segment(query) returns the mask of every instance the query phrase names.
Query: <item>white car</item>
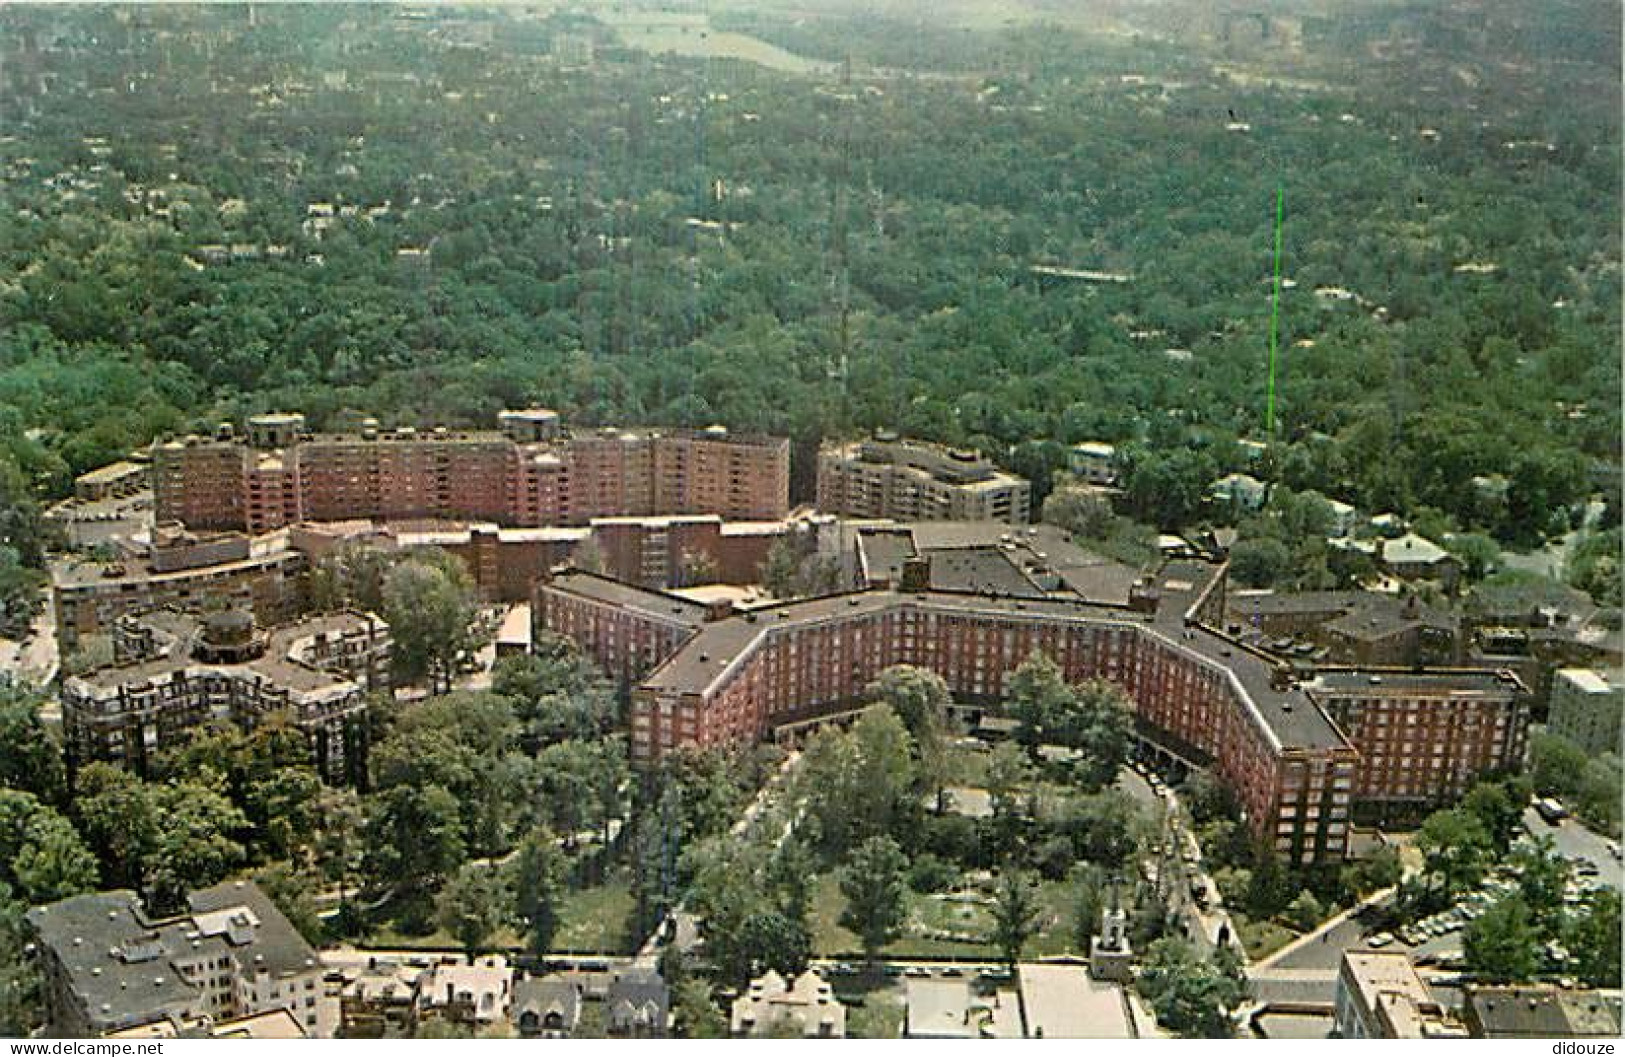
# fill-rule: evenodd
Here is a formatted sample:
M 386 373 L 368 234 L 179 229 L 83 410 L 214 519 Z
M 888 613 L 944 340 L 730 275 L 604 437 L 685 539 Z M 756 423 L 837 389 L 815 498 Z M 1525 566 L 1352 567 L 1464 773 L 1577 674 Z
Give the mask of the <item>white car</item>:
M 1373 949 L 1380 949 L 1393 943 L 1395 938 L 1390 932 L 1380 932 L 1370 937 L 1367 941 L 1367 945 Z

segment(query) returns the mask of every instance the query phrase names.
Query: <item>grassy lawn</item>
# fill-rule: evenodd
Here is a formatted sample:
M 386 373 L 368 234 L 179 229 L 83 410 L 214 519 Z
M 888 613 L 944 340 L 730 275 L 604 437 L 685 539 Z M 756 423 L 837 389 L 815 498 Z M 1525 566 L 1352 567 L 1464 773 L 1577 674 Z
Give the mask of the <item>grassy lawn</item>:
M 1272 953 L 1296 938 L 1299 934 L 1273 921 L 1255 921 L 1239 911 L 1232 908 L 1230 914 L 1238 937 L 1242 943 L 1250 960 L 1255 961 Z
M 633 897 L 625 877 L 616 876 L 601 885 L 571 892 L 566 896 L 560 911 L 560 927 L 553 946 L 561 950 L 627 953 L 626 923 L 633 908 Z
M 557 949 L 608 954 L 628 954 L 624 927 L 634 904 L 629 885 L 623 877 L 615 876 L 604 884 L 570 892 L 566 895 L 560 910 L 561 923 L 554 945 Z M 459 941 L 441 929 L 422 935 L 403 934 L 391 924 L 373 929 L 363 940 L 368 946 L 384 949 L 456 949 Z M 524 939 L 511 928 L 502 928 L 486 944 L 490 949 L 500 950 L 520 946 Z
M 992 930 L 991 914 L 987 905 L 949 900 L 910 892 L 908 896 L 908 918 L 904 935 L 881 951 L 886 956 L 927 958 L 940 957 L 996 958 L 996 946 L 983 940 Z M 821 876 L 815 884 L 811 923 L 816 954 L 821 957 L 857 956 L 862 948 L 857 937 L 838 923 L 846 902 L 833 875 Z M 1071 948 L 1071 895 L 1063 883 L 1043 882 L 1038 893 L 1039 929 L 1025 951 L 1027 958 L 1067 953 Z M 959 938 L 950 938 L 943 933 L 957 933 Z

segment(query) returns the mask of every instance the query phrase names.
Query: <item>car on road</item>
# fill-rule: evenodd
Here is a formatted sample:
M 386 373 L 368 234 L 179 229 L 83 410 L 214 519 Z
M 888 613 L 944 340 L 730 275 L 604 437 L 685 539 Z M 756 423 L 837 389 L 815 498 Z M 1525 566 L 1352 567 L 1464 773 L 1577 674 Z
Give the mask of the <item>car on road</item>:
M 905 977 L 919 978 L 932 976 L 932 972 L 930 968 L 916 965 L 907 967 L 902 971 Z
M 1551 825 L 1556 826 L 1564 819 L 1568 817 L 1569 812 L 1562 803 L 1554 798 L 1538 798 L 1534 803 L 1535 810 L 1544 821 Z
M 1608 841 L 1607 846 L 1609 853 L 1617 860 L 1625 861 L 1625 850 L 1622 850 L 1621 844 L 1616 841 Z

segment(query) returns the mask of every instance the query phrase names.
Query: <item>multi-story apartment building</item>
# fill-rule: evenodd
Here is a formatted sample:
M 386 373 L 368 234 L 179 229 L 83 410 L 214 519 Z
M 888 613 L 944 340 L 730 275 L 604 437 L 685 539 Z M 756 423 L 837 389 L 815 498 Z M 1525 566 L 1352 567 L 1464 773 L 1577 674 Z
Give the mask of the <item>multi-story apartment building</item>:
M 299 522 L 371 518 L 394 520 L 421 518 L 486 521 L 508 526 L 583 525 L 595 517 L 626 515 L 711 514 L 738 520 L 778 520 L 788 512 L 789 444 L 785 438 L 730 435 L 725 429 L 560 431 L 556 412 L 538 410 L 502 412 L 499 431 L 382 430 L 370 422 L 357 434 L 308 434 L 301 415 L 277 414 L 251 418 L 245 441 L 224 431 L 213 439 L 190 437 L 153 447 L 153 483 L 157 518 L 178 520 L 193 528 L 243 529 L 256 534 Z
M 912 663 L 939 672 L 962 701 L 997 701 L 1009 674 L 1035 651 L 1054 657 L 1070 680 L 1105 678 L 1122 686 L 1136 702 L 1141 726 L 1160 746 L 1192 762 L 1213 766 L 1245 803 L 1253 830 L 1297 862 L 1344 855 L 1355 754 L 1337 727 L 1264 659 L 1208 630 L 1199 623 L 1222 595 L 1223 567 L 1188 561 L 1169 565 L 1125 605 L 931 591 L 925 570 L 904 577 L 904 590 L 880 589 L 808 600 L 731 615 L 682 608 L 663 595 L 581 579 L 541 589 L 540 625 L 576 637 L 601 659 L 627 666 L 619 651 L 636 654 L 636 669 L 650 669 L 633 692 L 632 752 L 648 762 L 679 745 L 717 746 L 753 741 L 774 731 L 860 704 L 865 688 L 883 669 Z
M 187 912 L 168 917 L 148 915 L 133 891 L 118 891 L 81 895 L 29 910 L 26 918 L 36 938 L 35 948 L 42 973 L 47 1029 L 52 1036 L 81 1038 L 125 1034 L 144 1025 L 190 1025 L 216 1023 L 282 1010 L 292 1015 L 306 1036 L 331 1038 L 338 1023 L 338 1003 L 323 984 L 324 969 L 314 951 L 264 893 L 253 882 L 236 881 L 191 893 Z
M 1621 752 L 1621 726 L 1625 713 L 1625 695 L 1621 688 L 1624 683 L 1617 672 L 1612 679 L 1600 670 L 1579 668 L 1565 668 L 1557 671 L 1553 677 L 1548 716 L 1548 730 L 1571 740 L 1589 754 L 1616 753 Z
M 727 612 L 726 606 L 712 607 L 677 595 L 639 587 L 588 572 L 570 571 L 537 582 L 531 608 L 534 640 L 545 630 L 571 638 L 622 686 L 629 688 L 686 642 L 709 616 Z
M 882 434 L 871 440 L 828 448 L 820 453 L 817 480 L 817 507 L 824 512 L 852 517 L 929 521 L 933 520 L 994 521 L 1024 525 L 1030 518 L 1030 484 L 1026 480 L 1000 471 L 977 453 L 948 449 Z
M 292 619 L 302 611 L 306 596 L 307 557 L 276 540 L 249 541 L 239 536 L 198 545 L 156 546 L 146 555 L 132 555 L 113 561 L 63 560 L 52 567 L 52 584 L 59 644 L 64 652 L 76 651 L 89 636 L 110 634 L 119 617 L 157 608 L 200 609 L 206 604 L 231 606 L 250 610 L 262 623 L 273 624 Z
M 1525 752 L 1528 718 L 1528 695 L 1521 681 L 1512 673 L 1480 670 L 1385 671 L 1365 670 L 1321 670 L 1306 687 L 1310 696 L 1338 723 L 1360 754 L 1354 794 L 1362 809 L 1380 817 L 1417 814 L 1461 795 L 1483 774 L 1519 769 Z
M 65 679 L 61 692 L 64 742 L 70 764 L 110 759 L 143 773 L 152 756 L 198 727 L 218 719 L 250 728 L 271 712 L 284 712 L 310 737 L 318 770 L 331 781 L 356 781 L 364 764 L 366 691 L 386 685 L 391 640 L 386 624 L 370 614 L 334 613 L 259 632 L 248 612 L 229 611 L 200 618 L 177 612 L 159 612 L 121 619 L 115 643 L 117 664 Z
M 1223 631 L 1225 567 L 1200 560 L 1169 562 L 1120 601 L 1090 600 L 1085 593 L 942 589 L 929 569 L 940 553 L 903 555 L 900 575 L 878 588 L 731 613 L 575 573 L 538 589 L 537 625 L 575 638 L 622 679 L 639 680 L 632 693 L 632 754 L 649 762 L 676 747 L 742 744 L 862 706 L 867 685 L 888 666 L 908 663 L 938 672 L 961 702 L 997 702 L 1011 672 L 1036 651 L 1055 659 L 1069 680 L 1104 679 L 1121 686 L 1134 702 L 1147 747 L 1211 769 L 1237 794 L 1252 832 L 1296 863 L 1335 859 L 1345 854 L 1355 804 L 1381 812 L 1437 801 L 1462 792 L 1475 776 L 1514 766 L 1521 757 L 1527 720 L 1526 696 L 1515 676 L 1485 671 L 1397 672 L 1371 669 L 1326 671 L 1305 684 L 1303 673 Z

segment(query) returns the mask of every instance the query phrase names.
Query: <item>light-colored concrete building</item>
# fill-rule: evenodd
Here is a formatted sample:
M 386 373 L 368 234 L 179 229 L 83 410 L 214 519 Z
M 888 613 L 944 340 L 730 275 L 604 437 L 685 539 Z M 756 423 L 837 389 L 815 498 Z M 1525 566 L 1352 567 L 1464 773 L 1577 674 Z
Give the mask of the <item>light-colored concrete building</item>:
M 1077 477 L 1091 484 L 1106 486 L 1114 485 L 1117 480 L 1116 458 L 1117 454 L 1115 446 L 1101 441 L 1088 441 L 1074 445 L 1069 452 L 1069 469 Z
M 1403 952 L 1345 951 L 1339 968 L 1334 999 L 1336 1036 L 1349 1039 L 1466 1037 L 1466 1029 L 1446 1013 Z
M 1599 670 L 1584 668 L 1565 668 L 1557 671 L 1553 678 L 1548 717 L 1548 730 L 1569 739 L 1590 754 L 1620 752 L 1622 717 L 1625 713 L 1625 696 L 1620 689 L 1625 682 L 1618 672 L 1606 674 Z
M 1129 1039 L 1141 1037 L 1139 1027 L 1123 987 L 1117 983 L 1094 979 L 1082 965 L 1023 963 L 1018 972 L 1022 1010 L 1026 1037 L 1055 1039 L 1066 1038 Z
M 992 521 L 1023 525 L 1031 519 L 1031 486 L 1025 479 L 1000 471 L 976 452 L 948 449 L 884 435 L 872 440 L 824 449 L 818 458 L 817 505 L 820 511 L 851 517 L 927 521 L 935 520 Z

